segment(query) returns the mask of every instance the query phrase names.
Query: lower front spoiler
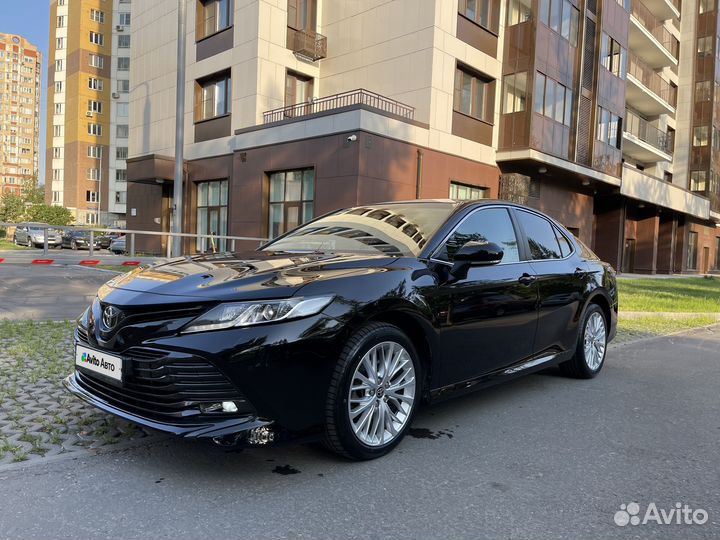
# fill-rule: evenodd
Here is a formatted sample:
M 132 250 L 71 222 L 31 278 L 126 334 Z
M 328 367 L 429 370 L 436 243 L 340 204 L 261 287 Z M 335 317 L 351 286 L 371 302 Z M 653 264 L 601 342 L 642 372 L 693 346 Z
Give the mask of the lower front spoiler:
M 220 420 L 216 422 L 200 422 L 168 423 L 147 418 L 118 408 L 90 393 L 79 386 L 74 373 L 63 379 L 63 384 L 68 391 L 88 403 L 104 411 L 139 425 L 163 432 L 186 438 L 210 438 L 217 444 L 225 446 L 231 446 L 243 444 L 256 445 L 262 445 L 275 441 L 275 435 L 271 426 L 273 422 L 248 415 L 240 417 Z

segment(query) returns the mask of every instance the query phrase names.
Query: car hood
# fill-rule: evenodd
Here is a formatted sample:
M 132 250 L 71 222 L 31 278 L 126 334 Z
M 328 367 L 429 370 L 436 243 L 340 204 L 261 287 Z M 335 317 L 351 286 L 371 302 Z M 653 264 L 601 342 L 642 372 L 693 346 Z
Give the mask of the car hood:
M 330 280 L 381 271 L 397 259 L 380 254 L 376 256 L 364 254 L 280 254 L 260 252 L 245 254 L 224 254 L 188 257 L 176 259 L 116 277 L 100 290 L 101 299 L 113 291 L 122 291 L 179 297 L 189 300 L 201 298 L 208 301 L 222 301 L 282 298 L 292 296 L 307 284 L 321 280 Z M 139 300 L 136 295 L 129 295 Z

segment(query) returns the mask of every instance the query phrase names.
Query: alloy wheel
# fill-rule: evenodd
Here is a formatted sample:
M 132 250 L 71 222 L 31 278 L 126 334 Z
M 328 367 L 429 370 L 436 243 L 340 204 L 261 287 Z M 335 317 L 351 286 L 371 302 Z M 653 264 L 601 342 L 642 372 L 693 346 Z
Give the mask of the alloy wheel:
M 386 341 L 373 346 L 363 357 L 356 368 L 351 381 L 348 403 L 348 411 L 351 427 L 358 440 L 367 446 L 378 447 L 392 442 L 406 426 L 413 408 L 417 386 L 413 361 L 407 351 L 398 343 L 391 341 Z
M 604 359 L 606 348 L 606 332 L 605 321 L 603 317 L 599 312 L 595 311 L 590 316 L 586 322 L 584 336 L 584 355 L 585 361 L 589 369 L 596 372 L 600 367 Z

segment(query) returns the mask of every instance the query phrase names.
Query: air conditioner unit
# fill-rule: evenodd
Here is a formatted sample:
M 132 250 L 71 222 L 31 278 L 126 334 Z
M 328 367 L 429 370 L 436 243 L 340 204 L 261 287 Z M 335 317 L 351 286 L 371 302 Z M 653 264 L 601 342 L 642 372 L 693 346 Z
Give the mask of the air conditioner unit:
M 91 118 L 94 116 L 93 112 L 91 111 L 87 111 L 86 113 L 86 117 Z
M 120 94 L 118 93 L 112 93 L 112 98 L 114 99 L 118 99 L 120 98 Z
M 125 27 L 121 25 L 117 25 L 116 28 L 117 32 L 124 32 L 125 28 Z

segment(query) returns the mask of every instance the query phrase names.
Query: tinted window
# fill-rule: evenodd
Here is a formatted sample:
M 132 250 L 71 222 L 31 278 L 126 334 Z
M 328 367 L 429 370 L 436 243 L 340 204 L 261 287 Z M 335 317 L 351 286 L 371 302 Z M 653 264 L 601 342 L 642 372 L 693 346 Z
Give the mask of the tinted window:
M 568 239 L 557 229 L 555 229 L 556 236 L 561 249 L 562 257 L 568 257 L 572 252 L 572 248 L 570 243 Z
M 503 263 L 519 261 L 518 244 L 510 217 L 506 209 L 500 208 L 491 208 L 477 211 L 466 218 L 453 233 L 443 247 L 436 253 L 435 258 L 446 261 L 452 261 L 456 252 L 466 243 L 472 241 L 482 241 L 493 242 L 504 249 Z
M 562 253 L 555 232 L 553 225 L 547 220 L 535 214 L 523 211 L 518 211 L 517 215 L 527 237 L 532 260 L 555 259 L 562 258 Z

